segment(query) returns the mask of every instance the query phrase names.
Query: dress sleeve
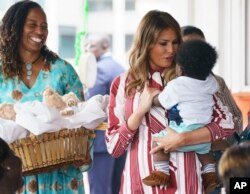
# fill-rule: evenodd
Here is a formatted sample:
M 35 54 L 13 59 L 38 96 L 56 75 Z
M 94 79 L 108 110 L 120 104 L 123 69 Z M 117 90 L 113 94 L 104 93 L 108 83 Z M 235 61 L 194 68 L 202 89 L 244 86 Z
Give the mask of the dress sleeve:
M 130 144 L 131 141 L 132 143 L 133 138 L 136 133 L 136 131 L 131 131 L 128 127 L 126 121 L 126 111 L 131 111 L 132 113 L 132 101 L 128 100 L 126 100 L 125 95 L 125 79 L 126 79 L 123 75 L 115 78 L 111 85 L 110 96 L 108 108 L 108 129 L 106 132 L 106 141 L 108 152 L 114 157 L 118 157 L 122 155 Z
M 235 123 L 235 128 L 238 134 L 239 134 L 242 132 L 243 128 L 243 122 L 242 115 L 241 111 L 237 105 L 233 97 L 231 92 L 227 86 L 224 80 L 224 79 L 217 75 L 215 77 L 217 81 L 219 84 L 219 88 L 220 88 L 216 95 L 221 99 L 222 103 L 228 107 L 230 111 L 233 115 L 233 116 Z
M 212 122 L 206 125 L 206 126 L 209 130 L 211 134 L 212 140 L 213 141 L 233 135 L 233 134 L 235 131 L 235 125 L 232 113 L 231 113 L 227 107 L 228 106 L 223 105 L 223 104 L 219 98 L 218 98 L 215 94 L 213 98 L 215 103 L 213 109 L 213 117 Z

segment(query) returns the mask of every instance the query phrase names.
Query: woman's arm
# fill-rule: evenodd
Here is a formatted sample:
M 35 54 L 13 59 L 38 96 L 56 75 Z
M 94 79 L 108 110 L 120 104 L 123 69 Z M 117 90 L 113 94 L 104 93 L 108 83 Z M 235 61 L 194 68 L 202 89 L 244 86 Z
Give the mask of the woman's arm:
M 227 109 L 216 96 L 214 96 L 215 106 L 214 104 L 213 111 L 213 117 L 212 122 L 207 125 L 206 126 L 196 130 L 188 132 L 180 133 L 175 132 L 175 131 L 170 128 L 165 129 L 168 131 L 168 136 L 159 138 L 154 138 L 153 140 L 159 144 L 157 147 L 152 150 L 151 149 L 151 153 L 154 153 L 161 149 L 163 149 L 167 151 L 173 151 L 180 147 L 197 144 L 210 142 L 213 141 L 232 135 L 235 131 L 234 126 L 234 122 L 232 114 Z
M 163 149 L 166 151 L 174 151 L 181 147 L 191 145 L 209 142 L 211 142 L 211 134 L 208 128 L 207 127 L 203 127 L 193 131 L 188 132 L 180 133 L 175 132 L 174 130 L 169 127 L 168 126 L 165 130 L 167 131 L 168 135 L 164 137 L 157 137 L 153 138 L 153 141 L 158 143 L 157 144 L 159 145 L 152 149 L 150 153 L 152 154 L 158 152 L 158 151 Z
M 108 109 L 108 128 L 105 134 L 106 138 L 105 138 L 108 151 L 113 157 L 118 157 L 122 155 L 126 150 L 130 142 L 132 141 L 136 131 L 132 131 L 127 125 L 126 117 L 130 114 L 132 113 L 132 98 L 127 98 L 126 100 L 125 90 L 125 86 L 127 77 L 126 74 L 121 74 L 121 75 L 115 78 L 111 85 Z
M 219 89 L 216 95 L 221 101 L 229 110 L 232 113 L 235 125 L 235 129 L 236 131 L 233 135 L 229 136 L 228 136 L 224 139 L 220 139 L 212 143 L 211 148 L 213 151 L 220 150 L 224 150 L 230 146 L 238 143 L 240 137 L 239 136 L 243 129 L 243 125 L 242 114 L 239 108 L 234 100 L 232 95 L 223 78 L 217 75 L 214 75 L 214 76 L 217 81 L 219 85 Z
M 224 105 L 228 107 L 230 112 L 233 114 L 235 125 L 236 132 L 239 134 L 242 132 L 243 128 L 243 122 L 241 110 L 240 110 L 232 96 L 231 92 L 225 82 L 223 78 L 217 75 L 214 75 L 219 85 L 219 90 L 216 94 L 220 100 L 221 100 Z
M 127 124 L 128 128 L 132 130 L 132 131 L 137 130 L 140 125 L 142 120 L 144 116 L 150 109 L 155 98 L 155 96 L 159 94 L 160 92 L 160 91 L 154 88 L 150 88 L 148 85 L 148 83 L 146 83 L 143 91 L 140 97 L 140 102 L 138 108 L 133 112 L 129 118 L 128 117 Z
M 159 92 L 155 89 L 149 88 L 146 84 L 144 90 L 140 96 L 137 95 L 133 97 L 128 97 L 126 100 L 125 93 L 125 87 L 126 77 L 122 76 L 116 78 L 113 82 L 111 87 L 109 103 L 108 110 L 108 125 L 109 123 L 108 129 L 106 132 L 106 142 L 109 153 L 114 157 L 118 157 L 123 154 L 129 145 L 133 140 L 133 138 L 137 131 L 145 114 L 151 108 L 153 97 Z M 140 102 L 137 108 L 133 110 L 133 98 L 137 98 L 135 97 L 140 97 Z
M 65 89 L 65 94 L 70 92 L 74 92 L 72 93 L 76 94 L 80 101 L 84 101 L 83 89 L 84 89 L 79 77 L 72 65 L 68 63 L 65 60 L 64 70 L 63 74 L 66 79 L 64 80 L 63 81 L 65 86 L 64 91 Z

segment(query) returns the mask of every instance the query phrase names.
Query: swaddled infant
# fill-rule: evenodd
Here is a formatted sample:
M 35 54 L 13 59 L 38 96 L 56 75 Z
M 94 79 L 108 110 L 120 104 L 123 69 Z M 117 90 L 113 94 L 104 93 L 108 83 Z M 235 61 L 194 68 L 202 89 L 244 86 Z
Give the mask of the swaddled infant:
M 16 113 L 14 109 L 14 105 L 13 104 L 3 103 L 4 104 L 0 104 L 0 118 L 8 120 L 12 120 L 15 121 L 16 115 Z
M 60 112 L 62 116 L 70 116 L 74 114 L 74 107 L 76 107 L 78 105 L 79 101 L 78 97 L 72 92 L 66 94 L 62 96 L 61 96 L 51 88 L 47 88 L 43 93 L 43 103 L 50 107 L 54 107 L 56 109 Z

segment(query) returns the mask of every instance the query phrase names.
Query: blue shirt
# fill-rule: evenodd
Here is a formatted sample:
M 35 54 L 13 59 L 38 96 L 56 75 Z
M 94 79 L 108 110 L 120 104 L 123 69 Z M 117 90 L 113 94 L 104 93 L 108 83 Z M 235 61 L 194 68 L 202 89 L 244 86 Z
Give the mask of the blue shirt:
M 124 72 L 124 69 L 120 64 L 113 60 L 113 59 L 110 53 L 107 53 L 103 55 L 97 60 L 97 76 L 96 81 L 93 87 L 88 89 L 87 93 L 86 94 L 86 98 L 88 99 L 93 96 L 98 94 L 105 95 L 110 93 L 110 87 L 113 80 L 113 79 L 121 73 Z

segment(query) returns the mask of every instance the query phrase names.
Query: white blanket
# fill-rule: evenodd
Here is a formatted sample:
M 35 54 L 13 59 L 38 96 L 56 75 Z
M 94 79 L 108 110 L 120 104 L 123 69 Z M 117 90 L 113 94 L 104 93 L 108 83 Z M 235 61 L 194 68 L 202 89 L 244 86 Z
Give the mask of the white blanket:
M 78 103 L 78 106 L 73 108 L 74 112 L 73 116 L 62 117 L 59 111 L 51 107 L 46 106 L 41 102 L 37 101 L 22 103 L 18 103 L 13 106 L 16 112 L 16 123 L 28 130 L 33 134 L 38 135 L 47 132 L 54 132 L 59 130 L 63 128 L 76 128 L 82 126 L 88 129 L 94 129 L 107 118 L 107 113 L 106 111 L 108 103 L 109 96 L 97 95 L 86 101 Z
M 9 144 L 13 142 L 18 139 L 24 138 L 28 135 L 28 131 L 26 130 L 22 127 L 13 121 L 12 120 L 8 120 L 2 119 L 0 117 L 0 137 L 6 141 Z

